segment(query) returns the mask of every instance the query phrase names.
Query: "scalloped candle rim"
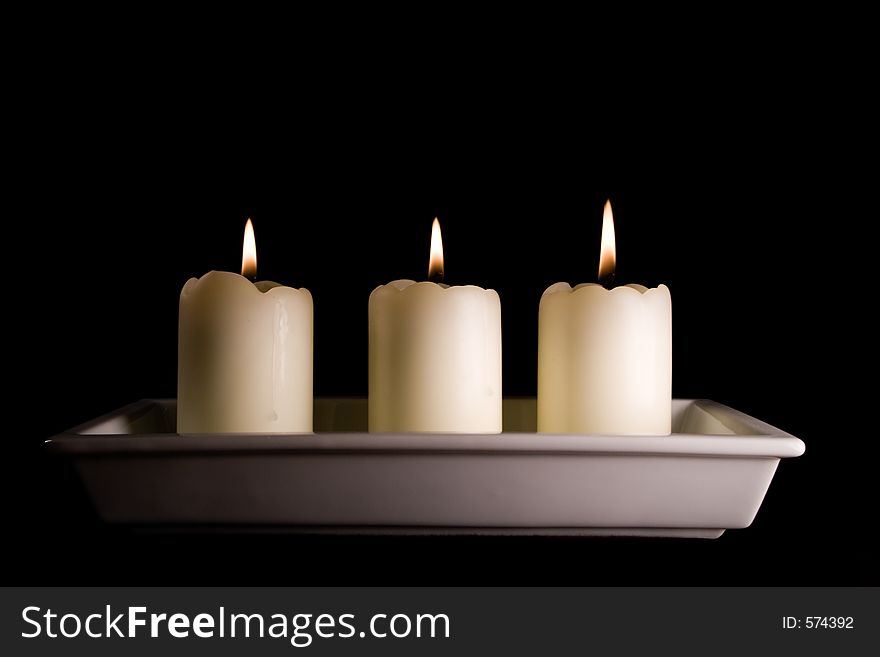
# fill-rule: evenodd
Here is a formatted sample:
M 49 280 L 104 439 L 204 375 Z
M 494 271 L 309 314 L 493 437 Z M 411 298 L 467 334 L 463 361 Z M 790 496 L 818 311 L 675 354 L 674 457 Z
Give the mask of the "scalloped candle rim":
M 243 291 L 249 288 L 260 294 L 287 294 L 287 292 L 304 294 L 311 297 L 309 290 L 305 288 L 294 288 L 272 281 L 263 281 L 253 282 L 243 276 L 232 272 L 213 270 L 198 278 L 192 277 L 185 283 L 181 291 L 181 297 L 191 293 L 197 286 L 210 283 L 213 279 L 226 279 L 231 285 L 240 285 Z
M 432 290 L 436 291 L 427 293 L 450 293 L 454 294 L 463 291 L 475 290 L 481 292 L 498 296 L 497 292 L 493 289 L 484 288 L 474 285 L 466 285 L 452 286 L 426 281 L 416 281 L 408 279 L 400 279 L 391 281 L 387 284 L 377 286 L 371 294 L 371 297 L 381 290 L 390 294 L 396 293 L 405 294 L 410 290 Z
M 653 288 L 648 288 L 639 284 L 630 284 L 619 286 L 609 289 L 597 283 L 585 283 L 579 284 L 573 287 L 567 282 L 558 282 L 548 287 L 542 294 L 542 298 L 551 294 L 564 293 L 573 294 L 577 293 L 582 294 L 636 294 L 640 296 L 646 296 L 665 293 L 667 296 L 671 296 L 669 289 L 666 285 L 661 284 Z

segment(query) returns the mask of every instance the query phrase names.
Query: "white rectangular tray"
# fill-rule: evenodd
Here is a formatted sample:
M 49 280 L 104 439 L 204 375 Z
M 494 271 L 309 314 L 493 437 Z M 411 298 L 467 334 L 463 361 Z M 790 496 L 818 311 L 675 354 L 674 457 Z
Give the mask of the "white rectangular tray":
M 665 436 L 560 435 L 535 433 L 535 399 L 504 400 L 504 433 L 499 435 L 395 434 L 366 433 L 366 399 L 317 399 L 314 435 L 180 435 L 175 433 L 176 402 L 168 400 L 142 400 L 46 441 L 48 450 L 71 458 L 101 517 L 107 522 L 175 528 L 222 528 L 352 532 L 551 534 L 666 536 L 717 538 L 728 528 L 745 528 L 753 521 L 781 458 L 799 456 L 804 450 L 803 441 L 740 412 L 708 400 L 673 400 L 673 435 Z

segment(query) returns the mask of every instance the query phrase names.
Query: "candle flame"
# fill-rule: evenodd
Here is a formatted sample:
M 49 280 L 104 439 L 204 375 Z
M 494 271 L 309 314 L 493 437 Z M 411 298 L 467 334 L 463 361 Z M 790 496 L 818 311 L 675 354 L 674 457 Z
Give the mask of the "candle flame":
M 616 252 L 615 233 L 612 210 L 610 200 L 607 200 L 604 207 L 601 240 L 599 271 L 598 273 L 600 282 L 608 288 L 613 281 L 616 265 Z
M 242 256 L 242 267 L 241 272 L 242 276 L 252 279 L 256 279 L 257 267 L 257 260 L 255 238 L 253 225 L 250 217 L 245 226 Z
M 442 282 L 444 275 L 444 262 L 442 238 L 441 231 L 438 218 L 435 217 L 432 228 L 428 277 L 429 281 Z

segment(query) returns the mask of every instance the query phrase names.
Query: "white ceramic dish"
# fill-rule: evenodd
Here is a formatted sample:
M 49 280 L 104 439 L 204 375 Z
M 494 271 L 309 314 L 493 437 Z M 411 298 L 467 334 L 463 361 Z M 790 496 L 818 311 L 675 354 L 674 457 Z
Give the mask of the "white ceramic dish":
M 672 436 L 551 435 L 535 433 L 535 399 L 507 399 L 504 403 L 504 434 L 370 434 L 366 432 L 366 399 L 318 399 L 315 406 L 315 435 L 176 435 L 174 400 L 143 400 L 46 441 L 48 450 L 71 458 L 101 517 L 107 522 L 177 528 L 366 532 L 629 535 L 715 538 L 726 529 L 747 527 L 754 519 L 781 458 L 800 456 L 804 450 L 803 441 L 731 408 L 710 401 L 674 400 Z

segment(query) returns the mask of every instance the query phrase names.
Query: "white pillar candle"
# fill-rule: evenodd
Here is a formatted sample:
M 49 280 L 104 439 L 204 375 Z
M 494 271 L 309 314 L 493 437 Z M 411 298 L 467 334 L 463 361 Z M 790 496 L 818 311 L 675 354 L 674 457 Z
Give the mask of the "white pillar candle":
M 299 433 L 312 431 L 312 349 L 313 307 L 311 293 L 305 288 L 295 289 L 267 281 L 253 283 L 243 276 L 230 272 L 212 271 L 197 279 L 192 277 L 183 287 L 180 298 L 177 431 L 183 433 Z M 255 251 L 252 259 L 247 255 L 254 238 L 249 220 L 246 232 L 243 273 L 256 272 Z
M 582 284 L 573 288 L 567 283 L 558 283 L 549 287 L 542 296 L 539 311 L 538 431 L 552 433 L 580 433 L 669 435 L 671 427 L 671 295 L 665 284 L 649 289 L 639 285 L 627 285 L 608 289 L 598 284 Z M 610 267 L 613 276 L 613 222 L 610 205 L 606 203 L 603 227 L 603 260 L 600 266 L 600 278 L 605 278 Z
M 497 292 L 470 285 L 449 287 L 432 282 L 397 280 L 373 290 L 369 302 L 369 431 L 377 432 L 500 433 L 502 428 L 501 327 L 500 299 Z M 442 271 L 439 225 L 436 220 L 432 235 L 432 272 Z

